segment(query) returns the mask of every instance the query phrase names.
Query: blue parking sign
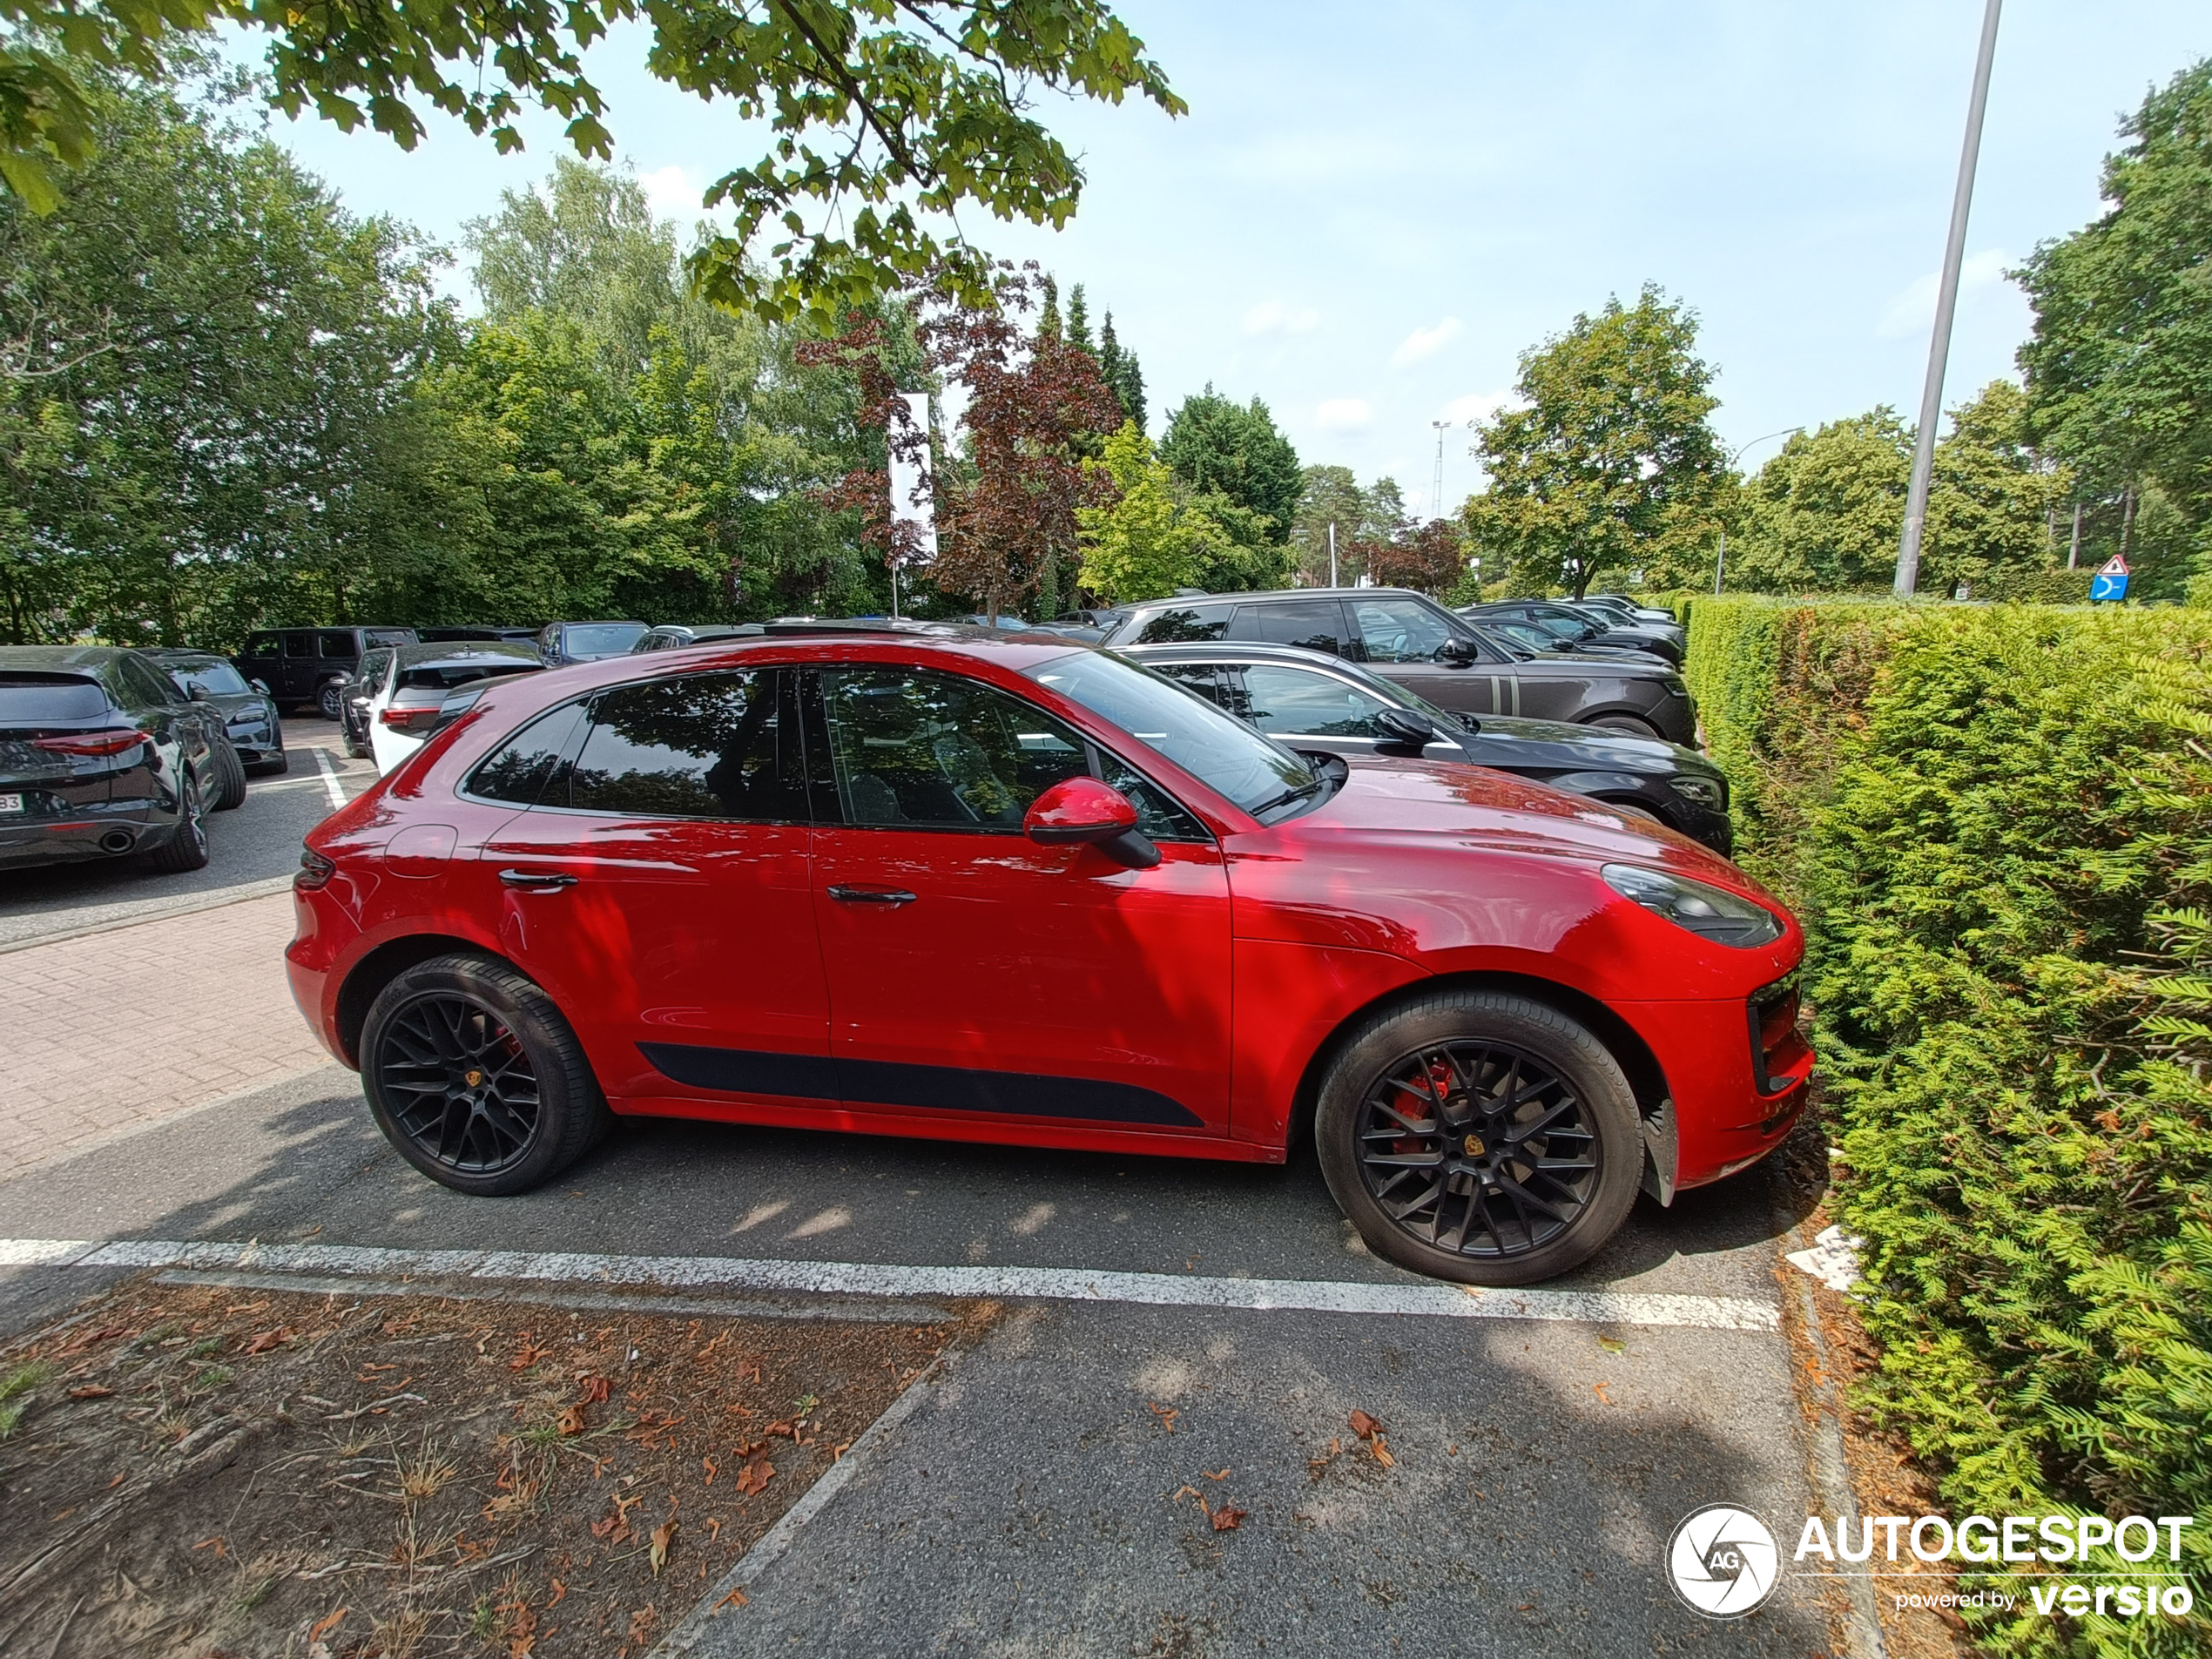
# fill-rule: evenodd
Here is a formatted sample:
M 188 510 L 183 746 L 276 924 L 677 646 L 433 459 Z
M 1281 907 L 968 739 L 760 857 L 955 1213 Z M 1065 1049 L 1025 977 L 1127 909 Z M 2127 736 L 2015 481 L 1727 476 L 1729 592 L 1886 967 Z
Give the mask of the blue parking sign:
M 2124 558 L 2115 556 L 2099 569 L 2093 577 L 2089 597 L 2093 603 L 2119 601 L 2124 599 L 2128 587 L 2130 571 Z

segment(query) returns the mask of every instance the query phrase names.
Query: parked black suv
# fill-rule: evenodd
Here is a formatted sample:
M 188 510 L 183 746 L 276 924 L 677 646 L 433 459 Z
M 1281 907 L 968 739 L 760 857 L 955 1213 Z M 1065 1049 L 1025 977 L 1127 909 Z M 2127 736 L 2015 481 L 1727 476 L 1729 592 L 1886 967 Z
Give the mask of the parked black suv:
M 1169 598 L 1130 605 L 1101 643 L 1108 645 L 1217 640 L 1297 645 L 1359 661 L 1454 714 L 1519 716 L 1604 726 L 1695 745 L 1695 708 L 1679 674 L 1656 660 L 1628 656 L 1540 654 L 1514 646 L 1420 594 L 1398 588 L 1297 590 Z
M 312 705 L 327 718 L 337 720 L 341 714 L 341 686 L 356 672 L 363 652 L 370 648 L 415 643 L 417 636 L 412 628 L 388 626 L 343 626 L 321 628 L 290 628 L 254 632 L 233 663 L 247 679 L 263 682 L 282 708 Z
M 0 646 L 0 867 L 145 854 L 148 868 L 170 873 L 201 868 L 209 861 L 206 811 L 244 797 L 244 778 L 216 711 L 190 698 L 154 664 L 139 652 L 113 647 Z
M 1454 714 L 1426 702 L 1405 685 L 1342 658 L 1287 646 L 1209 643 L 1122 647 L 1129 658 L 1177 680 L 1293 750 L 1343 754 L 1386 753 L 1476 764 L 1531 779 L 1676 830 L 1727 856 L 1733 850 L 1726 779 L 1718 767 L 1697 752 L 1662 740 L 1561 722 Z
M 1554 643 L 1552 649 L 1587 652 L 1634 651 L 1658 656 L 1677 667 L 1683 659 L 1684 639 L 1682 629 L 1671 623 L 1654 625 L 1631 622 L 1602 608 L 1537 600 L 1497 602 L 1466 607 L 1458 613 L 1481 623 L 1494 618 L 1521 624 L 1539 631 Z

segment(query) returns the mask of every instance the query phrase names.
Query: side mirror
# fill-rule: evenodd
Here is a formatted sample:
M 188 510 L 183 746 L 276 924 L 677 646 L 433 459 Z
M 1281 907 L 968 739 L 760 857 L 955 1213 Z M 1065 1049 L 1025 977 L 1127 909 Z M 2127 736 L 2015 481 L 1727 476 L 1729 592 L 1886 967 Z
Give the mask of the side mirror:
M 1418 751 L 1438 736 L 1438 727 L 1430 718 L 1419 711 L 1398 708 L 1386 708 L 1376 715 L 1374 722 L 1379 738 L 1391 745 L 1409 746 Z
M 209 701 L 210 693 L 205 685 L 196 683 L 192 683 L 187 685 L 186 693 L 191 701 L 198 703 Z
M 265 681 L 260 678 L 253 678 L 249 682 L 253 690 L 266 697 L 271 695 L 270 688 Z
M 1462 664 L 1478 660 L 1480 654 L 1479 647 L 1470 639 L 1458 635 L 1448 638 L 1440 648 L 1440 654 L 1445 660 Z
M 1139 831 L 1136 808 L 1123 793 L 1090 777 L 1073 777 L 1049 787 L 1033 802 L 1024 818 L 1023 833 L 1041 846 L 1091 845 L 1130 868 L 1149 868 L 1161 862 L 1157 847 Z

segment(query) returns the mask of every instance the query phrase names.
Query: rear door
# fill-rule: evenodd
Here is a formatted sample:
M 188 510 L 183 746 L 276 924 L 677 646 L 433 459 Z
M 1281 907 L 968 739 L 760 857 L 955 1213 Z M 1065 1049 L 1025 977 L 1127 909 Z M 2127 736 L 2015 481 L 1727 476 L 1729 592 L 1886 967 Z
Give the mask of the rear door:
M 792 681 L 784 670 L 768 669 L 674 677 L 613 688 L 533 724 L 471 774 L 469 793 L 533 802 L 488 837 L 480 862 L 485 899 L 501 910 L 502 945 L 552 993 L 583 1036 L 601 1082 L 613 1095 L 691 1096 L 705 1113 L 718 1099 L 834 1099 L 827 1067 L 828 1002 L 811 899 L 809 825 Z
M 1260 602 L 1238 606 L 1226 635 L 1228 639 L 1291 645 L 1339 656 L 1357 656 L 1356 648 L 1350 644 L 1342 609 L 1334 598 Z
M 815 901 L 830 988 L 833 1054 L 848 1108 L 995 1124 L 1042 1121 L 1107 1130 L 1229 1132 L 1230 905 L 1224 858 L 1200 822 L 1055 717 L 1023 699 L 964 676 L 888 664 L 824 670 L 809 732 L 826 732 L 833 767 L 816 834 Z M 1074 775 L 1098 775 L 1132 795 L 1163 858 L 1152 869 L 1130 870 L 1091 847 L 1037 846 L 1021 831 L 1027 806 L 1050 785 Z

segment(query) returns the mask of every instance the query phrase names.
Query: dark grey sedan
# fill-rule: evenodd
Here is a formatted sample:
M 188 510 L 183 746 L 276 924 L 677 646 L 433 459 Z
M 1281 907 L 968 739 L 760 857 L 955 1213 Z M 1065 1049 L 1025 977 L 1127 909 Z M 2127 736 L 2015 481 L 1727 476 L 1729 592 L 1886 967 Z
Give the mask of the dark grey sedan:
M 1116 648 L 1138 644 L 1217 641 L 1296 645 L 1365 664 L 1375 672 L 1445 710 L 1486 718 L 1493 714 L 1574 722 L 1689 745 L 1696 738 L 1695 707 L 1679 672 L 1654 658 L 1631 654 L 1538 653 L 1512 644 L 1419 593 L 1399 589 L 1370 588 L 1183 596 L 1130 604 L 1120 612 L 1102 643 Z
M 145 651 L 143 654 L 156 661 L 192 700 L 205 704 L 221 715 L 233 745 L 248 773 L 283 775 L 289 768 L 278 705 L 267 686 L 246 679 L 228 659 L 215 653 L 164 648 Z
M 1670 827 L 1726 855 L 1733 850 L 1727 781 L 1720 768 L 1696 751 L 1661 740 L 1562 723 L 1494 716 L 1461 717 L 1427 703 L 1402 685 L 1343 659 L 1292 647 L 1190 644 L 1124 646 L 1120 653 L 1178 680 L 1291 748 L 1340 753 L 1391 752 L 1469 762 L 1532 779 Z

